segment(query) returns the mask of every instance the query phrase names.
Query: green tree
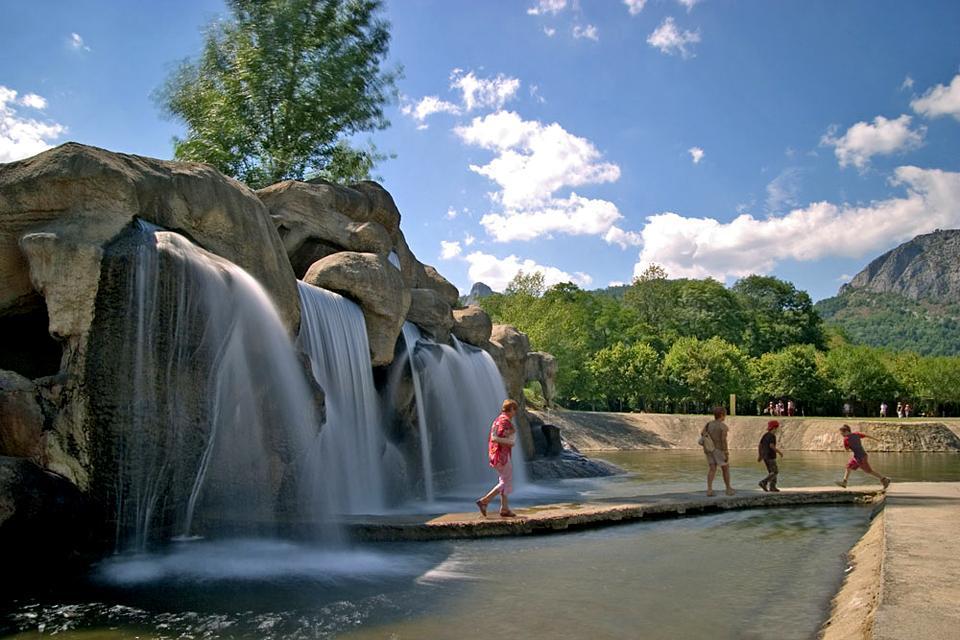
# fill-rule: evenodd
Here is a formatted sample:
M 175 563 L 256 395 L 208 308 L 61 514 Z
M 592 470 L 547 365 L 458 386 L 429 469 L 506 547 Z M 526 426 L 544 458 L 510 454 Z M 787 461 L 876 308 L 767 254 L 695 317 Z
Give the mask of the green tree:
M 593 376 L 598 394 L 606 400 L 608 408 L 621 410 L 625 408 L 642 406 L 645 400 L 649 399 L 657 392 L 659 372 L 659 356 L 651 346 L 644 343 L 636 343 L 629 346 L 620 342 L 596 351 L 588 366 Z
M 730 393 L 748 397 L 752 389 L 752 381 L 747 357 L 734 345 L 718 337 L 702 340 L 692 337 L 685 337 L 677 340 L 666 355 L 663 362 L 663 373 L 675 399 L 681 402 L 692 402 L 698 405 L 726 404 Z
M 811 344 L 823 349 L 826 340 L 820 316 L 815 310 L 809 295 L 805 292 L 797 290 L 793 284 L 774 277 L 751 275 L 736 282 L 731 289 L 739 298 L 750 319 L 747 325 L 743 343 L 753 356 L 778 351 L 788 346 L 796 344 Z
M 346 139 L 355 134 L 388 126 L 382 109 L 394 94 L 398 71 L 381 68 L 389 45 L 388 24 L 378 16 L 382 0 L 227 0 L 231 18 L 209 24 L 203 50 L 198 60 L 182 62 L 156 96 L 165 112 L 188 125 L 186 137 L 174 139 L 174 156 L 179 160 L 206 162 L 256 188 L 286 179 L 301 179 L 309 174 L 340 181 L 365 178 L 379 156 L 374 148 L 352 149 Z
M 857 402 L 858 413 L 872 415 L 877 414 L 880 401 L 893 398 L 897 392 L 898 382 L 887 366 L 883 352 L 870 347 L 851 345 L 842 345 L 828 351 L 819 358 L 818 365 L 831 393 L 838 402 Z
M 755 377 L 757 399 L 764 404 L 767 400 L 782 398 L 794 400 L 799 407 L 805 407 L 808 411 L 822 406 L 827 385 L 818 366 L 816 349 L 811 345 L 793 345 L 775 353 L 764 353 L 755 363 Z

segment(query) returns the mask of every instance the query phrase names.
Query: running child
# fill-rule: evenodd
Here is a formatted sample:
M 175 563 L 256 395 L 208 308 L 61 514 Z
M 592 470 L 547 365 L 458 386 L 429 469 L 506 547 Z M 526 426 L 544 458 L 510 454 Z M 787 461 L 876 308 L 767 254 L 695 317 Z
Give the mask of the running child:
M 890 483 L 890 478 L 884 476 L 872 469 L 866 452 L 862 444 L 862 439 L 877 439 L 859 432 L 852 432 L 849 425 L 844 424 L 839 430 L 843 436 L 844 448 L 851 451 L 853 456 L 846 466 L 843 479 L 835 484 L 845 488 L 847 484 L 851 471 L 859 469 L 879 479 L 885 490 Z

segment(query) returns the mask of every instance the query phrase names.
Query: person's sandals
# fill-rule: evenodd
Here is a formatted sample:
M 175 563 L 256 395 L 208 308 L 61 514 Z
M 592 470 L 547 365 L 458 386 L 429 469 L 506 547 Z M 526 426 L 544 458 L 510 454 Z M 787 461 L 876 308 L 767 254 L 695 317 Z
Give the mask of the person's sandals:
M 886 489 L 889 485 L 891 481 L 891 479 L 887 477 L 885 477 L 881 479 L 881 483 L 884 489 Z
M 760 481 L 758 484 L 763 491 L 766 492 L 770 490 L 767 485 L 764 481 Z
M 725 491 L 725 495 L 730 496 L 732 496 L 736 494 L 735 490 L 731 489 L 726 489 Z
M 716 493 L 712 490 L 708 490 L 706 493 L 706 496 L 709 497 L 713 497 L 715 494 Z
M 480 511 L 483 517 L 487 517 L 487 504 L 485 503 L 481 500 L 476 500 L 476 504 Z
M 512 518 L 517 517 L 515 513 L 512 511 L 507 510 L 509 511 L 501 511 L 499 515 L 503 518 Z
M 779 490 L 775 485 L 770 485 L 770 487 L 768 490 L 771 492 L 780 492 L 780 488 Z
M 847 483 L 845 481 L 839 480 L 840 481 L 835 481 L 835 484 L 840 487 L 845 488 L 847 487 Z

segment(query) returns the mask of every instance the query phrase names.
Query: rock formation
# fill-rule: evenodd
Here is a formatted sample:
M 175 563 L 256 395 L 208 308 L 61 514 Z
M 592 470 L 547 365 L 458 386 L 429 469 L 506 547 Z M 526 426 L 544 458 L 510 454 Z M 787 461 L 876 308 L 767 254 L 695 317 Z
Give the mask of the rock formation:
M 932 233 L 918 236 L 875 259 L 839 291 L 841 295 L 851 290 L 862 290 L 878 293 L 893 293 L 915 300 L 925 299 L 952 303 L 960 299 L 960 230 L 939 230 Z

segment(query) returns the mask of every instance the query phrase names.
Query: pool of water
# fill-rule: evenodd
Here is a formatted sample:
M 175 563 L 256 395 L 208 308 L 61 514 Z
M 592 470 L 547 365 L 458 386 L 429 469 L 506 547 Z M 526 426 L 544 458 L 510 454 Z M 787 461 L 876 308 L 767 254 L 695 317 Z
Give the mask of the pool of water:
M 844 577 L 845 554 L 867 528 L 870 507 L 826 506 L 743 511 L 629 525 L 561 535 L 448 542 L 380 544 L 334 549 L 283 540 L 183 541 L 160 553 L 109 558 L 87 575 L 70 581 L 54 580 L 44 589 L 0 602 L 0 637 L 33 638 L 54 635 L 70 639 L 157 638 L 488 638 L 492 635 L 561 638 L 813 638 L 828 615 L 829 601 Z M 706 467 L 699 451 L 641 451 L 597 454 L 629 470 L 629 475 L 606 479 L 568 481 L 522 487 L 517 503 L 527 503 L 703 490 Z M 960 481 L 960 456 L 948 454 L 871 454 L 874 466 L 898 481 Z M 841 475 L 847 456 L 839 453 L 789 452 L 781 464 L 781 486 L 825 486 Z M 764 473 L 752 452 L 734 451 L 731 462 L 734 488 L 753 491 Z M 409 505 L 427 511 L 470 508 L 473 496 L 464 494 L 430 505 Z M 851 484 L 867 484 L 874 481 L 858 473 Z
M 630 474 L 605 483 L 582 483 L 582 492 L 587 496 L 632 495 L 705 490 L 707 466 L 703 453 L 698 450 L 648 450 L 637 451 L 595 452 L 593 456 L 607 460 L 627 470 Z M 872 467 L 895 482 L 940 481 L 960 481 L 960 455 L 953 453 L 869 453 Z M 850 454 L 839 452 L 786 451 L 784 457 L 778 459 L 780 473 L 778 483 L 781 487 L 833 486 L 834 481 L 841 479 Z M 730 470 L 732 484 L 736 490 L 760 490 L 756 483 L 767 475 L 765 467 L 756 461 L 756 452 L 737 450 L 731 452 Z M 849 486 L 879 486 L 879 480 L 860 471 L 852 472 Z M 719 472 L 714 488 L 723 488 Z
M 561 638 L 812 638 L 826 616 L 829 600 L 843 578 L 844 554 L 864 531 L 871 510 L 863 507 L 808 507 L 740 512 L 624 526 L 558 536 L 437 543 L 379 545 L 333 553 L 280 541 L 193 542 L 161 555 L 112 559 L 74 586 L 12 603 L 0 629 L 18 639 L 52 635 L 73 639 L 146 637 L 169 638 L 488 638 L 492 635 Z

